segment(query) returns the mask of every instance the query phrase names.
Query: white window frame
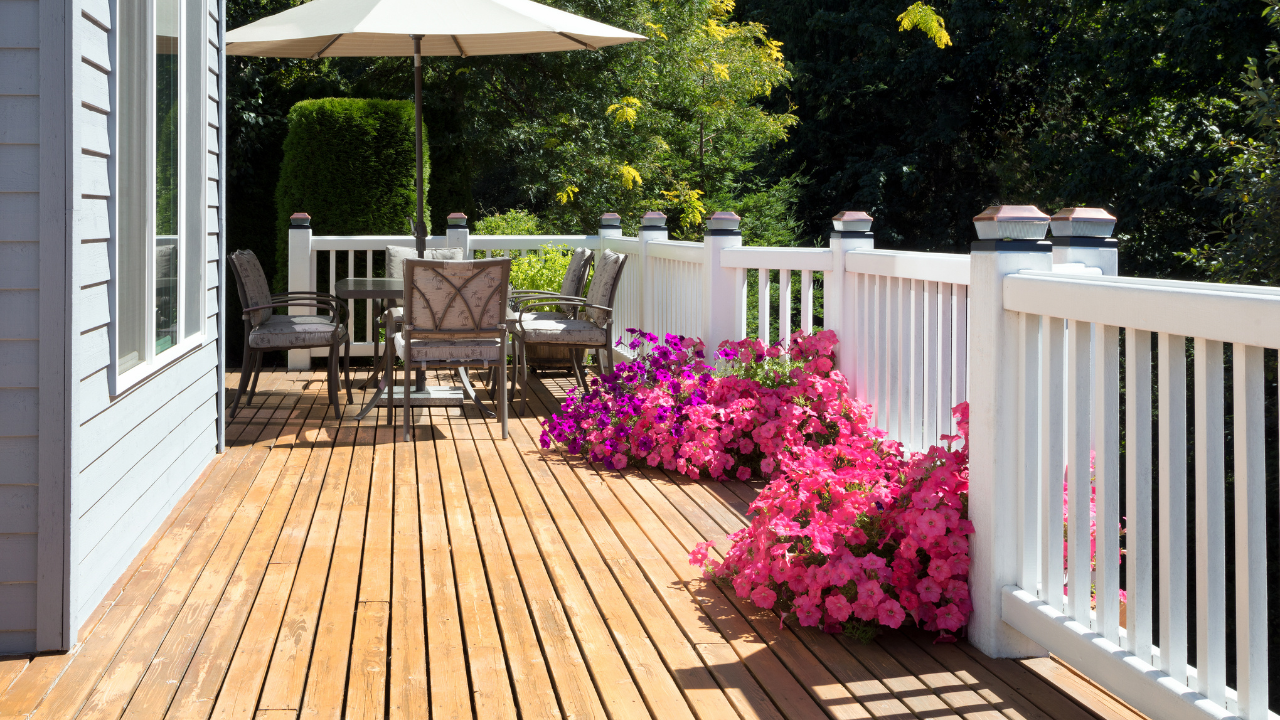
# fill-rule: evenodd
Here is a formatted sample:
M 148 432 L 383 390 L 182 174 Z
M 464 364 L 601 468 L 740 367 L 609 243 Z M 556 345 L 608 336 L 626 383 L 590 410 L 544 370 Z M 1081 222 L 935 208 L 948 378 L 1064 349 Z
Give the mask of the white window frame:
M 119 372 L 118 316 L 121 311 L 113 290 L 119 277 L 119 252 L 111 252 L 113 298 L 111 331 L 110 394 L 116 396 L 139 384 L 203 346 L 208 339 L 207 302 L 208 268 L 203 252 L 199 260 L 199 327 L 185 338 L 187 302 L 188 233 L 198 231 L 201 238 L 207 238 L 204 213 L 197 213 L 198 228 L 187 227 L 192 194 L 198 194 L 198 204 L 201 209 L 205 206 L 207 153 L 203 134 L 194 135 L 200 146 L 195 156 L 201 182 L 195 183 L 189 175 L 192 152 L 187 144 L 194 138 L 189 129 L 193 111 L 204 124 L 205 102 L 198 102 L 193 109 L 190 99 L 192 65 L 203 71 L 207 40 L 204 36 L 204 3 L 199 0 L 178 0 L 178 41 L 177 100 L 179 104 L 175 174 L 179 184 L 176 226 L 176 306 L 179 337 L 173 346 L 156 353 L 156 170 L 156 48 L 157 0 L 117 0 L 142 4 L 146 13 L 147 77 L 142 86 L 146 94 L 144 117 L 147 126 L 145 134 L 146 171 L 140 188 L 146 198 L 145 241 L 145 263 L 144 356 L 141 362 L 123 372 Z M 202 101 L 207 93 L 208 72 L 195 73 Z M 120 186 L 118 172 L 113 172 L 113 203 L 119 201 Z M 113 213 L 112 230 L 113 243 L 119 240 L 118 226 Z M 113 94 L 121 91 L 117 81 L 113 86 Z M 121 147 L 116 135 L 114 147 Z

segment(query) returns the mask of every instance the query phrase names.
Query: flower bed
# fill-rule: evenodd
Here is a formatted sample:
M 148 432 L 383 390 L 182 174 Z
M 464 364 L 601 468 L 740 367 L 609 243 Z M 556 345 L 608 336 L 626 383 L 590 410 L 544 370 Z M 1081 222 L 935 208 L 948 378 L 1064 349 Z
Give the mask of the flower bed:
M 707 363 L 702 342 L 670 335 L 663 339 L 633 331 L 632 350 L 653 346 L 606 378 L 595 379 L 585 393 L 572 393 L 559 413 L 545 421 L 542 445 L 563 444 L 569 451 L 617 469 L 644 463 L 695 478 L 723 480 L 767 477 L 770 482 L 751 505 L 751 526 L 732 534 L 722 562 L 712 558 L 708 543 L 695 547 L 690 559 L 743 597 L 805 625 L 867 638 L 881 626 L 897 628 L 908 619 L 949 639 L 966 624 L 971 610 L 968 592 L 968 536 L 973 530 L 967 518 L 967 405 L 955 409 L 960 432 L 924 453 L 908 454 L 871 422 L 873 409 L 849 396 L 847 383 L 832 364 L 836 339 L 832 331 L 792 336 L 788 350 L 750 340 L 726 343 L 718 350 L 719 367 Z

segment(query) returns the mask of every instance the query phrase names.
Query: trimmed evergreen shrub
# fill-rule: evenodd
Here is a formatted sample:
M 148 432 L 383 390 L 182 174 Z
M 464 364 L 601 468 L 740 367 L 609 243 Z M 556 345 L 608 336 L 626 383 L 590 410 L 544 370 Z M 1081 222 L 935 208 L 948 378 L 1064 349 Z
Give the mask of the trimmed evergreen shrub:
M 318 235 L 411 234 L 410 222 L 416 211 L 415 189 L 414 111 L 412 102 L 353 98 L 327 98 L 301 101 L 292 107 L 279 180 L 276 189 L 277 229 L 275 285 L 282 291 L 287 285 L 289 215 L 302 211 L 311 215 L 313 232 Z M 429 162 L 425 145 L 426 130 L 424 126 L 424 185 L 429 181 Z

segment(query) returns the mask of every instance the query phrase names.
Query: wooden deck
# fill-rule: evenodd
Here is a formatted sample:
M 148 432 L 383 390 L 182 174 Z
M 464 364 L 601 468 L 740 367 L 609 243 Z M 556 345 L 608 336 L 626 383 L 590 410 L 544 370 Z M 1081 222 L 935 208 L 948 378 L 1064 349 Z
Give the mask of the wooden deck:
M 82 642 L 71 653 L 0 659 L 0 718 L 264 718 L 544 718 L 809 718 L 1130 719 L 1139 716 L 1053 660 L 991 660 L 964 643 L 937 646 L 919 632 L 888 632 L 867 646 L 808 630 L 779 626 L 778 617 L 703 581 L 687 560 L 687 549 L 741 527 L 753 488 L 739 483 L 688 482 L 651 472 L 604 472 L 536 446 L 538 420 L 512 418 L 510 442 L 473 411 L 435 410 L 417 420 L 415 442 L 407 443 L 372 415 L 362 423 L 327 418 L 322 373 L 264 373 L 258 399 L 228 428 L 229 448 L 186 496 L 81 632 Z M 568 386 L 566 379 L 541 387 L 537 411 L 544 414 Z

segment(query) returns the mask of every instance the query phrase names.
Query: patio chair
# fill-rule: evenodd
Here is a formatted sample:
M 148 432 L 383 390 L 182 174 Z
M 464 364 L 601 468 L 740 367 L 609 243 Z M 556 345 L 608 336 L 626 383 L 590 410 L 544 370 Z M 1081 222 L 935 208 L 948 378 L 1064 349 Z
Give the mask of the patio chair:
M 598 257 L 590 287 L 585 297 L 549 294 L 524 296 L 520 301 L 512 330 L 512 338 L 516 345 L 516 360 L 518 364 L 514 371 L 521 382 L 521 394 L 524 400 L 521 413 L 528 403 L 528 372 L 527 349 L 529 345 L 542 344 L 580 350 L 595 349 L 597 369 L 602 375 L 613 370 L 612 352 L 613 340 L 613 304 L 627 259 L 626 255 L 606 250 Z M 574 317 L 554 318 L 537 317 L 526 308 L 552 304 L 577 309 Z M 586 381 L 579 353 L 573 352 L 571 356 L 579 386 L 586 389 Z
M 510 268 L 510 258 L 497 258 L 485 260 L 446 261 L 409 259 L 404 262 L 405 290 L 401 331 L 393 335 L 394 351 L 404 362 L 403 383 L 405 440 L 410 442 L 412 420 L 410 383 L 413 370 L 435 368 L 462 369 L 474 367 L 498 369 L 498 380 L 490 384 L 504 439 L 508 437 L 506 370 L 508 346 L 505 319 Z M 393 373 L 391 380 L 391 405 L 395 400 L 394 366 L 388 361 L 388 371 Z
M 390 300 L 386 310 L 376 318 L 373 331 L 374 347 L 374 357 L 380 356 L 378 330 L 387 330 L 388 337 L 396 331 L 403 318 L 403 310 L 395 300 Z M 416 249 L 412 247 L 396 246 L 386 246 L 385 277 L 391 279 L 403 279 L 404 260 L 418 259 Z M 423 259 L 444 260 L 464 260 L 464 248 L 430 248 L 425 250 Z
M 230 415 L 233 419 L 238 411 L 241 395 L 248 389 L 246 405 L 251 404 L 261 370 L 263 353 L 272 350 L 306 349 L 320 347 L 329 347 L 328 380 L 329 401 L 337 417 L 339 411 L 337 388 L 339 347 L 345 345 L 345 376 L 347 380 L 347 401 L 352 402 L 349 368 L 351 341 L 347 327 L 348 309 L 344 300 L 330 294 L 308 291 L 294 291 L 272 294 L 264 272 L 253 251 L 239 250 L 228 257 L 241 302 L 245 327 L 244 358 L 241 375 Z M 276 315 L 273 310 L 283 307 L 305 307 L 327 310 L 330 315 Z
M 577 248 L 572 254 L 560 290 L 562 296 L 581 297 L 584 292 L 594 256 L 593 251 L 587 248 Z M 550 305 L 540 307 L 555 308 L 536 311 L 528 311 L 526 317 L 533 319 L 562 319 L 576 317 L 579 310 L 578 306 L 566 306 Z M 572 363 L 572 356 L 577 356 L 580 363 L 584 352 L 580 349 L 566 349 L 561 353 L 545 353 L 539 359 L 536 345 L 533 352 L 540 365 L 558 367 L 567 362 Z M 546 290 L 512 289 L 507 315 L 508 327 L 513 328 L 521 299 L 537 295 L 547 295 Z

